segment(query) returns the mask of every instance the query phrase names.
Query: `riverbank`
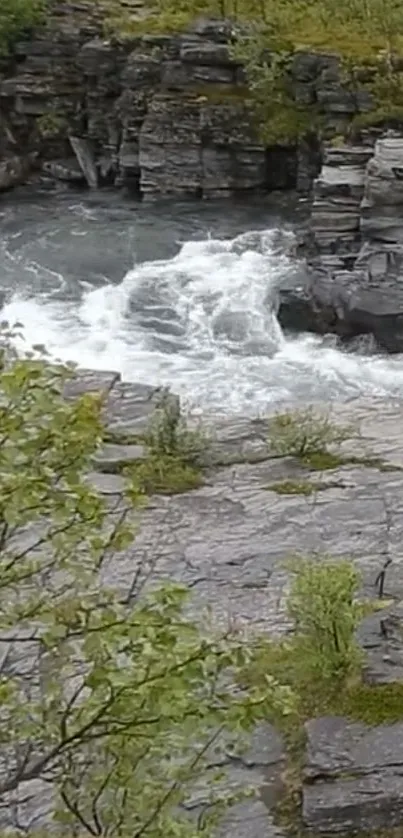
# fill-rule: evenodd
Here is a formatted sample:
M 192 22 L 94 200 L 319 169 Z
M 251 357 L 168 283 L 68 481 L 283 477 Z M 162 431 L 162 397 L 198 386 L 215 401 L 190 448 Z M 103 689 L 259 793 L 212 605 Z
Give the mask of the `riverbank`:
M 153 580 L 180 580 L 191 587 L 195 613 L 209 605 L 214 622 L 226 626 L 230 621 L 247 632 L 258 629 L 268 636 L 284 635 L 290 628 L 285 609 L 289 578 L 284 561 L 292 554 L 325 556 L 352 561 L 363 577 L 363 594 L 372 600 L 376 593 L 375 582 L 387 559 L 389 564 L 384 588 L 385 608 L 366 620 L 360 630 L 360 642 L 367 655 L 366 679 L 375 686 L 401 680 L 403 672 L 400 601 L 403 596 L 400 506 L 403 501 L 402 406 L 362 399 L 332 409 L 333 420 L 352 424 L 351 437 L 344 442 L 339 458 L 315 471 L 294 457 L 273 457 L 269 450 L 266 419 L 209 420 L 210 442 L 200 488 L 178 494 L 152 496 L 137 518 L 138 532 L 134 545 L 113 557 L 108 567 L 108 579 L 125 592 L 137 565 L 153 567 Z M 296 810 L 293 802 L 292 814 L 319 834 L 336 835 L 353 830 L 371 831 L 376 800 L 376 827 L 388 835 L 388 829 L 403 822 L 401 755 L 402 722 L 372 728 L 338 718 L 319 718 L 307 724 L 306 762 Z M 85 392 L 104 392 L 107 443 L 97 455 L 89 478 L 116 512 L 126 485 L 121 471 L 144 455 L 137 446 L 154 413 L 155 401 L 152 388 L 122 382 L 117 374 L 80 370 L 65 392 L 70 399 Z M 237 804 L 229 813 L 221 835 L 254 838 L 259 835 L 286 836 L 297 825 L 278 814 L 288 757 L 279 734 L 267 723 L 256 731 L 250 751 L 239 759 L 227 759 L 231 789 L 251 784 L 262 791 L 262 797 Z M 36 829 L 47 823 L 49 796 L 35 790 L 27 805 L 30 789 L 23 788 L 24 800 L 1 815 L 27 826 L 34 815 Z M 197 805 L 203 806 L 202 791 Z

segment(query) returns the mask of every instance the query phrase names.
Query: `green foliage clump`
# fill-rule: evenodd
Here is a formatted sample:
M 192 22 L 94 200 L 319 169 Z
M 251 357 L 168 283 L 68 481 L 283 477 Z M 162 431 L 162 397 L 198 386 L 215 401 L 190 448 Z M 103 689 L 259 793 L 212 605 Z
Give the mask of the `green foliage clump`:
M 338 447 L 355 433 L 351 426 L 342 426 L 332 421 L 329 415 L 317 412 L 311 405 L 310 407 L 294 411 L 288 411 L 282 414 L 278 414 L 269 421 L 269 443 L 270 449 L 275 455 L 295 457 L 314 468 L 332 468 L 342 463 L 342 459 L 328 449 L 331 447 Z
M 288 611 L 295 627 L 295 646 L 304 662 L 304 670 L 317 680 L 324 683 L 345 680 L 357 667 L 361 661 L 355 633 L 363 616 L 363 605 L 357 599 L 360 576 L 350 561 L 329 561 L 325 558 L 321 561 L 295 559 L 291 566 L 294 578 L 288 602 Z
M 403 720 L 403 683 L 398 682 L 383 684 L 371 684 L 359 683 L 352 686 L 341 699 L 341 712 L 346 716 L 372 726 L 384 724 L 392 724 Z
M 149 494 L 168 494 L 179 493 L 199 487 L 203 481 L 203 467 L 206 463 L 206 457 L 208 450 L 208 438 L 200 429 L 190 429 L 186 418 L 182 412 L 177 397 L 164 388 L 159 395 L 155 411 L 148 428 L 142 438 L 148 450 L 148 456 L 142 461 L 138 461 L 127 470 L 142 492 Z
M 50 111 L 37 118 L 36 122 L 39 132 L 44 139 L 57 136 L 66 131 L 67 127 L 67 123 L 63 114 L 57 111 Z
M 157 32 L 177 32 L 183 30 L 198 16 L 230 19 L 234 25 L 234 36 L 231 51 L 233 58 L 244 65 L 261 138 L 267 144 L 295 144 L 299 138 L 311 135 L 332 136 L 336 129 L 339 136 L 345 136 L 345 122 L 342 117 L 338 128 L 327 122 L 326 113 L 316 94 L 316 78 L 309 75 L 303 80 L 302 88 L 293 78 L 293 65 L 296 54 L 336 55 L 340 60 L 339 79 L 332 77 L 332 83 L 339 80 L 350 93 L 353 112 L 352 132 L 377 124 L 402 124 L 403 96 L 403 77 L 401 60 L 403 56 L 403 5 L 397 0 L 282 0 L 151 0 L 145 7 L 144 14 L 130 14 L 130 6 L 122 7 L 119 0 L 109 0 L 115 10 L 110 14 L 109 27 L 129 35 Z M 360 88 L 371 95 L 365 107 L 357 95 Z M 320 60 L 315 74 L 321 76 Z M 297 87 L 303 90 L 300 98 Z
M 0 7 L 0 56 L 7 53 L 14 42 L 24 31 L 41 22 L 44 18 L 47 6 L 47 0 L 1 0 Z
M 138 486 L 141 492 L 147 495 L 160 494 L 179 494 L 200 487 L 203 482 L 203 475 L 200 469 L 196 468 L 180 458 L 167 455 L 154 454 L 149 455 L 142 461 L 137 462 L 126 469 L 126 474 L 130 474 L 133 480 Z
M 293 575 L 286 610 L 293 622 L 293 634 L 283 639 L 260 641 L 250 666 L 244 673 L 246 683 L 262 683 L 267 672 L 282 684 L 289 686 L 294 697 L 293 712 L 283 716 L 276 715 L 275 707 L 271 709 L 271 719 L 283 729 L 289 741 L 293 759 L 298 758 L 304 720 L 327 714 L 341 715 L 371 725 L 390 724 L 403 719 L 403 683 L 373 684 L 365 682 L 365 658 L 357 639 L 357 628 L 364 617 L 386 606 L 383 601 L 359 599 L 360 575 L 351 562 L 331 560 L 323 555 L 314 560 L 296 556 L 288 566 Z
M 369 609 L 368 603 L 358 601 L 360 574 L 349 561 L 333 561 L 324 555 L 315 559 L 295 558 L 287 565 L 292 574 L 291 588 L 287 600 L 287 612 L 293 623 L 293 634 L 284 640 L 263 642 L 250 670 L 251 680 L 259 679 L 265 671 L 270 672 L 283 683 L 288 684 L 298 698 L 297 708 L 299 719 L 308 718 L 330 706 L 335 696 L 343 691 L 351 678 L 355 678 L 361 672 L 362 655 L 356 639 L 357 627 Z
M 140 500 L 137 486 L 129 484 L 117 507 L 112 509 L 87 478 L 103 439 L 102 396 L 86 394 L 70 402 L 63 397 L 64 387 L 74 371 L 31 357 L 19 358 L 9 349 L 7 332 L 0 355 L 0 633 L 7 632 L 8 651 L 0 661 L 0 752 L 7 757 L 7 770 L 0 775 L 0 804 L 7 805 L 9 795 L 30 779 L 52 781 L 57 805 L 55 817 L 65 834 L 118 835 L 147 835 L 151 838 L 212 836 L 221 813 L 239 792 L 228 792 L 222 782 L 222 772 L 211 769 L 227 748 L 239 749 L 243 737 L 273 706 L 277 713 L 290 712 L 291 692 L 268 674 L 263 683 L 238 691 L 233 685 L 251 660 L 253 644 L 233 631 L 219 632 L 206 620 L 201 628 L 190 615 L 188 590 L 175 582 L 157 586 L 151 576 L 151 557 L 131 554 L 124 580 L 113 565 L 134 542 L 133 510 Z M 203 784 L 207 802 L 201 822 L 190 821 L 182 805 Z M 161 430 L 157 435 L 164 450 L 171 451 L 172 439 Z

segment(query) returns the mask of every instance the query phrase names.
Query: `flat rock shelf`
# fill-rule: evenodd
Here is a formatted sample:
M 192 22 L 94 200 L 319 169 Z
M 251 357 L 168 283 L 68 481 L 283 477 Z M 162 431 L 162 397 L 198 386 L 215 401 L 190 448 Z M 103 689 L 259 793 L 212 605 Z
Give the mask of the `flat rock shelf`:
M 364 579 L 364 593 L 373 598 L 375 580 L 386 559 L 390 559 L 384 597 L 394 602 L 381 613 L 392 630 L 381 633 L 378 614 L 362 623 L 359 636 L 367 655 L 367 678 L 378 684 L 403 679 L 402 607 L 403 587 L 403 403 L 356 400 L 334 408 L 335 419 L 352 422 L 361 429 L 356 438 L 344 444 L 347 464 L 332 470 L 308 475 L 312 481 L 320 480 L 320 490 L 312 496 L 279 494 L 270 487 L 279 482 L 301 478 L 302 468 L 289 458 L 270 458 L 265 420 L 219 420 L 211 423 L 211 460 L 203 487 L 172 496 L 153 496 L 144 510 L 137 512 L 138 533 L 134 544 L 124 553 L 115 555 L 107 571 L 109 581 L 125 589 L 137 564 L 145 557 L 155 565 L 154 579 L 179 579 L 191 587 L 196 611 L 209 604 L 216 622 L 227 626 L 229 617 L 247 632 L 254 629 L 279 636 L 290 629 L 285 607 L 289 579 L 283 561 L 291 554 L 320 554 L 353 560 Z M 403 824 L 403 723 L 372 728 L 334 716 L 311 720 L 306 726 L 306 746 L 301 805 L 301 825 L 317 834 L 348 834 L 375 829 L 384 831 Z M 105 417 L 110 439 L 95 460 L 90 478 L 116 512 L 125 482 L 116 466 L 144 456 L 144 448 L 133 440 L 144 430 L 156 405 L 152 387 L 122 382 L 116 373 L 80 371 L 65 391 L 69 399 L 86 392 L 103 390 L 106 394 Z M 255 731 L 249 752 L 239 759 L 228 757 L 229 783 L 242 786 L 250 783 L 262 791 L 259 798 L 238 804 L 230 810 L 221 828 L 221 838 L 280 838 L 288 833 L 277 821 L 276 806 L 281 793 L 286 754 L 279 734 L 267 723 Z M 49 811 L 49 796 L 35 785 L 20 790 L 20 798 L 0 812 L 0 828 L 21 824 L 43 823 Z M 192 806 L 203 806 L 203 790 Z

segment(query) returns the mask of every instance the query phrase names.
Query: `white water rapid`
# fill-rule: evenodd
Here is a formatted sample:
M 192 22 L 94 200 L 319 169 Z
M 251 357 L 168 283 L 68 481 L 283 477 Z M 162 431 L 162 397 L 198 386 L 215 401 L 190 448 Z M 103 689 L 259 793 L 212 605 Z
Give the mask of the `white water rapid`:
M 247 233 L 232 239 L 207 238 L 182 244 L 174 258 L 140 263 L 127 272 L 120 284 L 106 283 L 98 287 L 82 281 L 76 294 L 63 294 L 63 276 L 32 264 L 24 267 L 37 276 L 41 272 L 41 282 L 13 290 L 1 313 L 2 319 L 24 323 L 25 346 L 42 343 L 55 358 L 76 362 L 85 368 L 118 370 L 124 379 L 158 385 L 163 383 L 182 395 L 193 408 L 225 414 L 260 414 L 270 405 L 310 400 L 342 399 L 361 394 L 403 397 L 403 358 L 343 352 L 335 348 L 335 341 L 308 335 L 284 337 L 276 317 L 276 291 L 282 279 L 292 268 L 292 262 L 277 245 L 278 232 L 272 231 Z

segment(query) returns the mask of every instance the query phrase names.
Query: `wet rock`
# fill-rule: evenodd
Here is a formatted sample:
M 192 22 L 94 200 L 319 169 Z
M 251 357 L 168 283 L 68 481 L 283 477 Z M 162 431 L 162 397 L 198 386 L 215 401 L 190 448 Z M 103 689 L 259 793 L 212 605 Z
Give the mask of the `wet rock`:
M 82 169 L 75 158 L 70 159 L 46 161 L 42 164 L 42 170 L 47 174 L 51 175 L 55 180 L 75 184 L 85 184 L 85 178 Z
M 403 304 L 402 287 L 403 265 L 403 243 L 400 218 L 403 212 L 403 137 L 389 134 L 378 140 L 373 148 L 366 146 L 347 146 L 326 151 L 321 173 L 315 183 L 311 216 L 309 222 L 309 234 L 305 236 L 303 252 L 310 268 L 310 277 L 305 284 L 302 297 L 306 321 L 318 332 L 331 331 L 348 338 L 364 334 L 372 334 L 380 347 L 390 352 L 401 352 L 403 348 Z M 301 295 L 290 289 L 287 298 L 287 310 L 301 312 Z
M 390 828 L 401 824 L 403 819 L 403 723 L 375 728 L 371 728 L 336 717 L 325 717 L 308 722 L 305 726 L 307 735 L 306 764 L 304 773 L 303 804 L 302 812 L 304 824 L 317 832 L 334 834 Z
M 146 451 L 143 445 L 106 444 L 97 454 L 95 458 L 94 464 L 101 472 L 113 474 L 123 470 L 135 461 L 143 460 L 146 456 Z
M 93 151 L 88 141 L 82 138 L 71 135 L 69 137 L 70 143 L 78 162 L 80 168 L 89 187 L 95 189 L 98 187 L 99 178 L 97 168 L 95 164 Z
M 12 155 L 3 160 L 0 159 L 0 192 L 9 190 L 10 189 L 25 181 L 31 172 L 35 158 L 29 156 L 25 157 L 17 155 Z
M 359 335 L 368 334 L 373 335 L 379 347 L 391 353 L 403 352 L 403 293 L 399 283 L 390 278 L 378 287 L 368 281 L 368 274 L 363 270 L 335 270 L 323 268 L 314 270 L 301 289 L 290 288 L 281 295 L 280 318 L 283 324 L 298 324 L 297 316 L 301 316 L 301 325 L 319 333 L 332 332 L 345 339 L 351 339 Z

